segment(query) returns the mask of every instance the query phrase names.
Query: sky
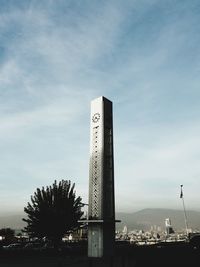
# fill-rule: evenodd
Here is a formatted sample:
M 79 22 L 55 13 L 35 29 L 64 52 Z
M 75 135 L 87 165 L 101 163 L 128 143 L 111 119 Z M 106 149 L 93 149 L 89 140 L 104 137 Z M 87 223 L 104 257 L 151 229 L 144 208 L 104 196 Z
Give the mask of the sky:
M 7 213 L 21 212 L 36 189 L 50 185 L 56 180 L 67 179 L 75 183 L 76 192 L 87 204 L 88 198 L 90 101 L 102 95 L 113 101 L 114 113 L 115 198 L 116 211 L 131 212 L 146 208 L 162 208 L 183 209 L 180 197 L 180 185 L 183 184 L 185 204 L 187 209 L 200 210 L 200 45 L 200 2 L 196 0 L 104 0 L 98 1 L 74 0 L 0 0 L 0 161 L 0 214 Z

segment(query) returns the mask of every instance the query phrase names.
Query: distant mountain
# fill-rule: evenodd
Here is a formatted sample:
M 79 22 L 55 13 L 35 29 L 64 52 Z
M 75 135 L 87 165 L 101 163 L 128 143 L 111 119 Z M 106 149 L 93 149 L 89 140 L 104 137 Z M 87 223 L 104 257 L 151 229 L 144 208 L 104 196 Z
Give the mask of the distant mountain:
M 13 215 L 1 216 L 0 217 L 0 228 L 6 228 L 19 229 L 23 229 L 26 224 L 26 223 L 22 221 L 22 218 L 26 217 L 24 216 L 26 215 L 22 213 L 22 214 Z
M 163 230 L 165 227 L 165 221 L 166 217 L 171 219 L 172 226 L 175 230 L 179 230 L 185 228 L 185 224 L 183 211 L 181 210 L 163 209 L 158 209 L 154 208 L 156 209 L 145 209 L 132 213 L 118 213 L 116 214 L 116 218 L 121 220 L 123 224 L 117 224 L 117 229 L 119 229 L 123 228 L 124 223 L 128 228 L 129 230 L 134 229 L 140 229 L 149 230 L 151 226 L 155 226 L 153 225 L 160 226 Z M 187 215 L 189 228 L 196 229 L 200 230 L 200 212 L 194 211 L 187 211 Z
M 145 209 L 132 213 L 116 212 L 116 219 L 121 220 L 121 223 L 116 223 L 117 229 L 122 229 L 125 224 L 129 230 L 138 229 L 149 230 L 152 225 L 160 226 L 163 230 L 165 227 L 165 218 L 171 218 L 172 227 L 176 230 L 180 230 L 185 228 L 184 215 L 182 210 L 164 209 L 159 209 L 153 208 L 155 209 Z M 0 228 L 9 227 L 15 229 L 23 229 L 26 224 L 22 219 L 26 215 L 22 213 L 21 214 L 5 216 L 0 216 Z M 187 211 L 188 222 L 189 228 L 196 229 L 200 230 L 200 212 L 194 211 Z

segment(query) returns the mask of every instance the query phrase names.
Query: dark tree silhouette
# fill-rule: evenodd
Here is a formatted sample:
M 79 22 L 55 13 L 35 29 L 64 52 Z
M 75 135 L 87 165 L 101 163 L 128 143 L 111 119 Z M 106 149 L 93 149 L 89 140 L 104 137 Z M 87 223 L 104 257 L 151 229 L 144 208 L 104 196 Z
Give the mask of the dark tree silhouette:
M 0 230 L 0 236 L 3 236 L 5 238 L 5 242 L 12 242 L 14 240 L 15 232 L 13 229 L 9 228 L 3 228 L 1 229 Z
M 83 206 L 80 196 L 76 198 L 74 189 L 75 185 L 74 183 L 71 187 L 71 181 L 63 180 L 58 183 L 55 181 L 52 186 L 42 187 L 42 189 L 37 188 L 37 189 L 33 196 L 31 196 L 31 204 L 29 201 L 24 210 L 28 218 L 23 218 L 23 221 L 27 222 L 27 225 L 24 230 L 28 233 L 30 237 L 36 237 L 41 238 L 45 237 L 52 241 L 55 247 L 57 247 L 63 236 L 65 234 L 70 230 L 76 229 L 79 225 L 78 221 L 84 213 L 80 210 Z

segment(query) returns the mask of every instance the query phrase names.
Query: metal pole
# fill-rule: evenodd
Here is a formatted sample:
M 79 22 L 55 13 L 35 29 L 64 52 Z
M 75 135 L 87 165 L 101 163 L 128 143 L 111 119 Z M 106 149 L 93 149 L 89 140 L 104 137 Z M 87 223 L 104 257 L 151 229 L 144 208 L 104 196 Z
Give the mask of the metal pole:
M 184 216 L 185 221 L 186 233 L 188 237 L 188 225 L 186 211 L 184 200 L 183 191 L 183 185 L 181 185 L 181 193 L 180 198 L 182 198 L 182 199 L 183 206 Z

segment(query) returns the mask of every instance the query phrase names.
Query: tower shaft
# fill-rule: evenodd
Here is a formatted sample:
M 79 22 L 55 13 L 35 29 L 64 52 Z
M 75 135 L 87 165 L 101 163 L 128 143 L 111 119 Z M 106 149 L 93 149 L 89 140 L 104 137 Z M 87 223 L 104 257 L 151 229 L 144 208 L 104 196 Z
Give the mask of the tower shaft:
M 112 102 L 104 97 L 100 97 L 92 101 L 91 105 L 90 148 L 90 159 L 89 182 L 89 209 L 88 214 L 89 218 L 88 231 L 88 257 L 101 257 L 113 253 L 115 236 L 115 213 L 114 190 L 114 168 L 113 145 L 113 125 Z

